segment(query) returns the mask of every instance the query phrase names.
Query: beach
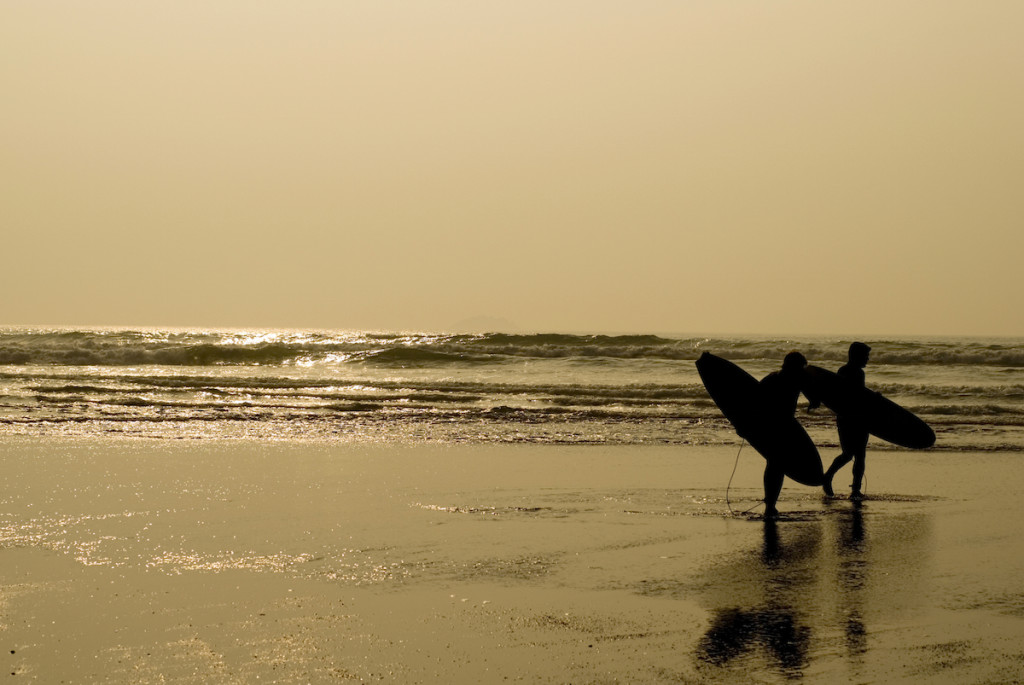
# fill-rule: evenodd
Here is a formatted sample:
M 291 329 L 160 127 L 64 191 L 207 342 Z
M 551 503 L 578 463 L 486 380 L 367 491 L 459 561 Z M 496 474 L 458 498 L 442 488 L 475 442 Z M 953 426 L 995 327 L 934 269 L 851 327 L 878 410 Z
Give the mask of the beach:
M 0 2 L 4 262 L 0 318 L 0 676 L 10 682 L 221 685 L 350 683 L 441 684 L 1024 684 L 1024 352 L 1024 208 L 1019 187 L 1024 146 L 1024 3 L 864 3 L 590 2 L 49 2 Z
M 1019 553 L 1020 490 L 1024 469 L 1018 455 L 1003 452 L 868 452 L 867 501 L 824 500 L 818 490 L 787 482 L 780 501 L 781 521 L 764 523 L 760 516 L 762 458 L 733 446 L 611 446 L 324 443 L 6 437 L 0 486 L 0 636 L 7 674 L 39 682 L 404 682 L 686 683 L 691 682 L 1018 682 L 1024 672 L 1024 562 Z M 848 470 L 835 480 L 841 493 Z

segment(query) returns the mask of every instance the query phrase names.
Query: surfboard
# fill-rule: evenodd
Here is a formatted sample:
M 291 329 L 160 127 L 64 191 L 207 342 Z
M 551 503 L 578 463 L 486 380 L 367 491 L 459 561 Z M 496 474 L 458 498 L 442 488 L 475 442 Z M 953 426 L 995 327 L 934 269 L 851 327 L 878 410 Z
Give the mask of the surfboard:
M 834 372 L 815 366 L 808 366 L 806 370 L 810 392 L 818 397 L 824 405 L 836 413 L 857 417 L 864 421 L 869 433 L 894 444 L 913 449 L 925 449 L 934 445 L 936 437 L 932 428 L 915 414 L 877 392 L 851 384 Z
M 705 351 L 696 363 L 699 375 L 711 398 L 734 427 L 738 435 L 744 439 L 768 461 L 780 465 L 785 475 L 802 484 L 813 486 L 821 485 L 823 481 L 823 467 L 817 448 L 797 419 L 791 416 L 779 418 L 773 404 L 764 396 L 759 381 L 734 363 Z

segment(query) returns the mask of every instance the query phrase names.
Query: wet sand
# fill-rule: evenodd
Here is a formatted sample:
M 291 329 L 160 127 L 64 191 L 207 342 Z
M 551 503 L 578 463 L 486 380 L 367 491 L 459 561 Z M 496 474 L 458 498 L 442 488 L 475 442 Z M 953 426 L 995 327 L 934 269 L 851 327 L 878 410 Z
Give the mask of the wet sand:
M 735 448 L 247 444 L 110 440 L 49 441 L 7 439 L 0 482 L 0 651 L 6 673 L 41 682 L 197 683 L 324 682 L 480 683 L 513 681 L 562 683 L 819 682 L 1018 682 L 1024 678 L 1024 558 L 1019 532 L 1024 466 L 1018 454 L 869 451 L 866 502 L 826 501 L 812 488 L 787 483 L 780 501 L 783 519 L 771 524 L 758 519 L 762 460 L 744 449 L 727 501 L 725 489 L 736 454 Z M 849 479 L 848 469 L 836 478 L 837 493 Z

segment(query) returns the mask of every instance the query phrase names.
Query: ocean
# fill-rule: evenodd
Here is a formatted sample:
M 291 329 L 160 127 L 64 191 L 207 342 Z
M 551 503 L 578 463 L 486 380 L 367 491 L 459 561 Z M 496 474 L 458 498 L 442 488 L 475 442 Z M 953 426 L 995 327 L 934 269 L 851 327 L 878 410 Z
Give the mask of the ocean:
M 129 436 L 154 439 L 294 440 L 348 442 L 725 445 L 741 443 L 702 387 L 693 362 L 705 351 L 730 359 L 758 378 L 779 367 L 782 357 L 791 350 L 801 350 L 811 363 L 835 370 L 844 363 L 850 338 L 726 336 L 399 333 L 274 330 L 161 330 L 0 328 L 0 434 L 38 436 Z M 1024 338 L 864 338 L 873 348 L 866 384 L 918 414 L 935 429 L 937 450 L 1024 451 Z M 808 413 L 804 400 L 797 415 L 821 449 L 837 446 L 834 417 L 825 407 Z M 873 438 L 871 449 L 887 449 L 887 445 Z

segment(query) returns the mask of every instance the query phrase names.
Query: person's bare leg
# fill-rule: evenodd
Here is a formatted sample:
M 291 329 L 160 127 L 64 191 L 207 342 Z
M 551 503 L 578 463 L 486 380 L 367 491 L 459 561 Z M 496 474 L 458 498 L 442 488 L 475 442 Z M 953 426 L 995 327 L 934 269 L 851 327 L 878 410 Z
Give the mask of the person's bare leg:
M 853 471 L 853 482 L 851 488 L 851 499 L 862 499 L 862 484 L 863 478 L 866 468 L 866 453 L 861 453 L 854 458 Z
M 845 451 L 835 458 L 831 465 L 824 474 L 823 489 L 825 493 L 828 497 L 835 497 L 832 485 L 832 481 L 834 476 L 839 470 L 853 459 L 852 455 Z
M 776 504 L 782 488 L 784 479 L 784 474 L 781 468 L 779 468 L 769 463 L 765 468 L 763 480 L 765 496 L 764 499 L 766 507 L 765 514 L 766 518 L 773 518 L 778 517 L 778 512 Z

